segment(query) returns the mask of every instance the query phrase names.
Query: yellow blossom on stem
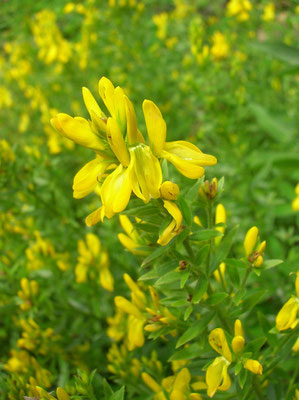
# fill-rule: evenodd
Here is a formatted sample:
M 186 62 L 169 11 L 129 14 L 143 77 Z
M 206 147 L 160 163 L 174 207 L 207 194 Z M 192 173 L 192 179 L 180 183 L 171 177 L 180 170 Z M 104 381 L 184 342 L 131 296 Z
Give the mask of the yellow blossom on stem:
M 173 218 L 171 222 L 164 231 L 163 231 L 158 240 L 157 243 L 163 246 L 167 245 L 173 237 L 175 237 L 180 231 L 182 221 L 183 217 L 181 212 L 177 205 L 175 203 L 168 200 L 163 200 L 164 206 L 169 213 Z
M 213 362 L 208 368 L 206 372 L 207 393 L 209 397 L 213 397 L 217 390 L 224 391 L 228 390 L 231 385 L 231 380 L 229 376 L 227 371 L 230 363 L 225 357 L 217 357 Z
M 262 375 L 263 371 L 263 368 L 261 364 L 256 360 L 251 359 L 247 359 L 244 364 L 244 368 L 249 370 L 250 371 L 255 374 Z

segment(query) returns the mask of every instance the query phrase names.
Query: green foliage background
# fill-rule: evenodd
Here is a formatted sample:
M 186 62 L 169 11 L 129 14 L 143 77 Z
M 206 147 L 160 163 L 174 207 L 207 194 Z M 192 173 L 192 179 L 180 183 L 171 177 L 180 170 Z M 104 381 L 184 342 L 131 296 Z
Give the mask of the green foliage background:
M 232 255 L 238 255 L 246 232 L 253 224 L 259 227 L 261 237 L 267 241 L 267 258 L 286 261 L 263 274 L 268 293 L 259 309 L 273 320 L 276 312 L 294 289 L 288 273 L 298 270 L 299 254 L 299 216 L 291 208 L 295 185 L 299 181 L 298 94 L 299 52 L 296 48 L 299 21 L 298 4 L 294 1 L 275 1 L 275 19 L 267 21 L 262 18 L 266 1 L 253 1 L 249 19 L 245 22 L 227 15 L 225 1 L 169 1 L 117 2 L 113 8 L 107 1 L 87 1 L 75 4 L 71 12 L 66 12 L 67 2 L 55 0 L 51 3 L 11 0 L 0 5 L 0 105 L 1 135 L 11 146 L 15 159 L 7 159 L 7 151 L 0 148 L 1 221 L 0 296 L 1 398 L 17 399 L 26 385 L 29 374 L 14 374 L 7 371 L 6 364 L 21 335 L 20 318 L 33 318 L 43 331 L 50 326 L 59 337 L 55 343 L 49 343 L 46 354 L 39 353 L 38 346 L 31 353 L 52 375 L 51 387 L 71 385 L 77 367 L 89 373 L 95 369 L 113 385 L 124 384 L 121 378 L 112 380 L 107 368 L 106 354 L 112 341 L 106 335 L 107 317 L 113 315 L 113 296 L 128 293 L 122 278 L 124 272 L 138 278 L 140 259 L 125 251 L 117 239 L 117 232 L 122 231 L 116 217 L 92 228 L 109 254 L 111 271 L 115 281 L 114 293 L 106 292 L 92 275 L 85 284 L 75 282 L 74 270 L 78 254 L 77 243 L 89 230 L 84 223 L 85 216 L 99 205 L 96 194 L 80 201 L 72 198 L 72 180 L 74 175 L 91 157 L 90 152 L 77 146 L 72 147 L 50 127 L 49 120 L 57 111 L 87 117 L 81 94 L 81 87 L 86 85 L 96 96 L 98 78 L 105 76 L 124 89 L 135 106 L 141 132 L 145 129 L 141 106 L 144 98 L 153 100 L 160 108 L 167 123 L 167 140 L 190 140 L 202 150 L 217 157 L 219 164 L 206 170 L 208 179 L 226 177 L 221 200 L 227 211 L 228 226 L 240 225 Z M 35 231 L 52 243 L 56 254 L 41 254 L 42 268 L 32 269 L 25 251 L 35 242 Z M 29 311 L 21 311 L 18 291 L 23 277 L 36 280 L 40 287 L 38 296 Z M 218 59 L 211 55 L 199 62 L 204 44 L 212 48 L 214 32 L 222 32 L 228 45 L 227 55 Z M 33 27 L 45 28 L 49 35 L 43 55 Z M 190 188 L 193 183 L 170 168 L 169 174 L 181 187 Z M 166 12 L 167 25 L 164 37 L 160 37 L 155 17 Z M 131 398 L 151 398 L 145 387 L 137 387 Z M 70 269 L 63 271 L 56 265 L 65 255 Z M 164 368 L 168 369 L 166 348 L 159 345 Z M 51 46 L 57 46 L 57 56 L 47 61 Z M 148 357 L 154 345 L 146 343 L 144 352 Z M 249 327 L 254 332 L 255 318 L 250 314 Z M 203 211 L 198 207 L 193 209 L 200 217 Z M 88 352 L 78 348 L 87 344 Z M 66 41 L 67 51 L 61 41 Z M 168 40 L 174 38 L 174 45 Z

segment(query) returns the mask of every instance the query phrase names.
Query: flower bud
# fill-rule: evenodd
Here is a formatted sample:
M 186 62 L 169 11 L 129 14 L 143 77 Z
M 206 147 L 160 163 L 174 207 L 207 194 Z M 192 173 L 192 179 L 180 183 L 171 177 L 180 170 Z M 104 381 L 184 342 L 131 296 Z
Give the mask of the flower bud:
M 246 234 L 243 245 L 244 245 L 245 253 L 248 256 L 252 253 L 255 247 L 258 235 L 258 229 L 255 225 L 254 227 L 250 228 Z
M 244 332 L 241 321 L 238 318 L 235 322 L 234 327 L 234 332 L 235 336 L 242 336 L 243 338 L 245 337 Z
M 235 354 L 240 353 L 243 349 L 245 344 L 245 340 L 243 336 L 235 336 L 232 341 L 232 347 Z
M 262 375 L 263 371 L 263 368 L 261 364 L 256 360 L 251 359 L 247 359 L 244 365 L 244 368 L 249 370 L 250 371 L 255 374 Z
M 164 199 L 169 200 L 177 200 L 180 191 L 178 185 L 170 181 L 167 181 L 163 182 L 160 188 L 161 197 Z
M 262 266 L 263 262 L 263 258 L 260 254 L 255 261 L 254 260 L 254 263 L 253 263 L 255 267 L 259 267 Z

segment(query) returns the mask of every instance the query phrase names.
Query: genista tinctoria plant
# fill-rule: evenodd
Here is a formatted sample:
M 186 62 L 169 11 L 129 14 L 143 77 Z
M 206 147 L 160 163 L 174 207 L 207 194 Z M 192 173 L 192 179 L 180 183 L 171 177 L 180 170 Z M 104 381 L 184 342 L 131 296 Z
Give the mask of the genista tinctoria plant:
M 60 134 L 93 151 L 96 155 L 75 176 L 73 184 L 74 197 L 80 199 L 94 191 L 100 198 L 100 206 L 85 219 L 89 227 L 119 213 L 120 229 L 118 237 L 125 250 L 135 255 L 141 263 L 137 281 L 126 272 L 123 276 L 129 295 L 114 294 L 115 313 L 107 319 L 107 336 L 111 339 L 107 355 L 107 368 L 111 382 L 125 385 L 126 398 L 165 400 L 203 399 L 207 398 L 234 399 L 299 398 L 298 373 L 298 340 L 299 326 L 298 273 L 295 266 L 290 272 L 290 283 L 296 277 L 296 296 L 286 288 L 277 288 L 277 292 L 268 293 L 267 274 L 278 265 L 282 266 L 282 260 L 267 260 L 266 244 L 256 226 L 249 227 L 246 234 L 238 232 L 238 226 L 230 227 L 229 218 L 231 214 L 219 200 L 224 187 L 224 179 L 204 180 L 204 167 L 216 165 L 216 157 L 204 153 L 195 145 L 187 141 L 166 142 L 166 124 L 158 107 L 151 100 L 144 100 L 143 107 L 147 137 L 139 130 L 133 105 L 120 87 L 115 87 L 106 77 L 99 80 L 99 93 L 109 113 L 103 111 L 89 90 L 83 87 L 83 97 L 91 120 L 60 113 L 50 121 Z M 104 265 L 100 270 L 102 285 L 111 288 L 113 270 Z M 186 180 L 179 186 L 174 180 L 175 176 L 168 164 L 172 164 L 185 177 L 196 180 L 191 188 Z M 89 266 L 81 266 L 76 269 L 77 279 Z M 121 389 L 114 398 L 122 399 L 125 393 Z M 109 399 L 112 392 L 107 389 L 103 398 Z M 67 400 L 67 395 L 60 391 L 57 396 Z M 37 392 L 47 398 L 42 389 L 36 388 Z M 245 1 L 243 13 L 250 12 Z M 234 2 L 230 1 L 230 9 L 233 14 Z M 280 297 L 286 298 L 282 308 Z

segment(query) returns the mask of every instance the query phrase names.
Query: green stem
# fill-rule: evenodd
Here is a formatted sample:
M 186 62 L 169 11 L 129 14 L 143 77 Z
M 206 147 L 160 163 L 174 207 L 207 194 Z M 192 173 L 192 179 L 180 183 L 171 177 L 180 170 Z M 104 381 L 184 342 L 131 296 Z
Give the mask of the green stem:
M 195 261 L 194 260 L 194 253 L 192 248 L 190 244 L 189 238 L 187 237 L 183 242 L 183 244 L 190 258 L 191 262 Z
M 258 399 L 262 400 L 263 398 L 264 400 L 264 394 L 263 396 L 262 390 L 260 386 L 260 384 L 256 376 L 254 376 L 252 381 L 253 387 Z

